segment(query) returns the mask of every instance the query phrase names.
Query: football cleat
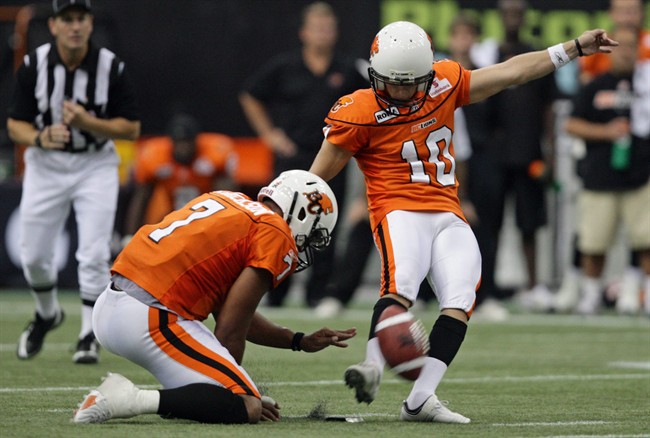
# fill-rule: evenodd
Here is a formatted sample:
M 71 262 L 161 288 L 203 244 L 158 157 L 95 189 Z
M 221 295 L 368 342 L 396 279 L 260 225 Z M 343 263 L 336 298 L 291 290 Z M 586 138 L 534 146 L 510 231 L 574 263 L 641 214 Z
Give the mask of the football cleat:
M 565 274 L 560 287 L 555 296 L 553 307 L 555 311 L 565 313 L 573 311 L 577 304 L 580 298 L 580 277 L 575 268 L 567 270 Z
M 637 273 L 635 269 L 628 268 L 624 274 L 620 292 L 615 305 L 617 312 L 622 315 L 636 315 L 641 308 L 641 297 L 642 291 L 641 276 Z
M 120 374 L 109 372 L 97 389 L 91 391 L 84 399 L 79 406 L 74 412 L 72 421 L 76 423 L 102 423 L 113 418 L 129 418 L 139 414 L 135 408 L 137 396 L 139 389 L 129 380 Z
M 356 399 L 359 403 L 363 402 L 370 404 L 374 399 L 379 389 L 381 374 L 379 369 L 374 365 L 363 362 L 349 367 L 345 370 L 344 378 L 345 382 L 348 387 L 355 389 L 355 395 Z
M 413 410 L 409 409 L 406 402 L 403 403 L 400 415 L 400 419 L 404 421 L 429 422 L 452 423 L 456 423 L 465 424 L 470 423 L 470 419 L 460 414 L 453 412 L 446 407 L 447 402 L 443 402 L 439 401 L 436 395 L 431 395 L 421 406 Z
M 341 301 L 335 298 L 331 297 L 326 297 L 320 301 L 318 305 L 315 307 L 314 312 L 315 316 L 320 319 L 326 319 L 333 318 L 341 314 L 343 309 L 343 305 Z
M 581 298 L 576 307 L 575 312 L 580 315 L 587 316 L 597 315 L 600 311 L 602 299 L 602 295 L 599 291 L 595 291 L 583 290 Z
M 521 307 L 526 311 L 543 312 L 548 312 L 554 308 L 555 298 L 546 285 L 538 284 L 531 289 L 524 291 L 517 295 L 517 299 Z
M 94 364 L 98 362 L 99 356 L 99 344 L 92 332 L 83 338 L 78 340 L 75 352 L 73 356 L 73 362 L 80 364 Z
M 61 325 L 65 319 L 65 315 L 62 308 L 57 315 L 50 319 L 43 319 L 36 311 L 35 319 L 30 322 L 19 338 L 17 349 L 17 357 L 23 360 L 32 358 L 41 351 L 46 334 L 50 331 Z

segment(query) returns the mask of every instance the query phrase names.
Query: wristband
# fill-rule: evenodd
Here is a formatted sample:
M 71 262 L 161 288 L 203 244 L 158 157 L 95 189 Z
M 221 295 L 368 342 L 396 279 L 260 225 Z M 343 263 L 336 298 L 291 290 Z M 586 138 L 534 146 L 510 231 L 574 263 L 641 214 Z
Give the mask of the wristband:
M 571 61 L 562 44 L 558 44 L 547 49 L 547 50 L 551 60 L 554 65 L 556 70 L 563 66 L 567 64 Z
M 300 344 L 301 341 L 305 334 L 302 332 L 296 332 L 293 337 L 292 342 L 291 349 L 294 351 L 300 351 L 302 350 Z
M 34 145 L 37 147 L 41 148 L 43 147 L 40 136 L 41 136 L 42 130 L 39 130 L 36 138 L 34 141 Z
M 579 56 L 582 57 L 584 56 L 581 45 L 577 37 L 574 41 Z

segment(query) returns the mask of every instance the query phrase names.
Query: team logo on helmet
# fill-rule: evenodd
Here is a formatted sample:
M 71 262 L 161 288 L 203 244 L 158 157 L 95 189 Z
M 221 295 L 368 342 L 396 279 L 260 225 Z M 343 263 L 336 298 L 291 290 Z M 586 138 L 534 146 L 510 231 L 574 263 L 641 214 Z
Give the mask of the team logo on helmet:
M 370 51 L 370 58 L 372 59 L 373 56 L 379 52 L 379 49 L 378 36 L 375 36 L 375 37 L 372 43 Z
M 340 98 L 339 98 L 336 103 L 332 106 L 331 111 L 332 112 L 337 112 L 340 108 L 349 106 L 350 105 L 354 103 L 353 97 L 349 96 L 345 96 Z
M 307 193 L 308 192 L 303 193 L 307 198 L 309 202 L 307 209 L 309 213 L 314 215 L 322 213 L 326 214 L 326 215 L 334 212 L 334 207 L 332 201 L 326 193 L 322 193 L 317 190 Z

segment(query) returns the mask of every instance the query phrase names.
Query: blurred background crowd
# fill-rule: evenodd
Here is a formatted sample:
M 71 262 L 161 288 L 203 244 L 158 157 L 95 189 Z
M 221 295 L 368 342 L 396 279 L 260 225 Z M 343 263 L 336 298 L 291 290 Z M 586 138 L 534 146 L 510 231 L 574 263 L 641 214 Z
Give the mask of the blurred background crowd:
M 627 315 L 641 311 L 648 277 L 642 273 L 644 248 L 638 251 L 617 222 L 615 238 L 600 259 L 586 258 L 575 237 L 579 222 L 577 201 L 587 179 L 579 171 L 592 141 L 608 142 L 608 150 L 616 140 L 592 139 L 578 128 L 590 117 L 588 101 L 581 93 L 597 78 L 612 72 L 630 82 L 612 91 L 648 93 L 650 72 L 639 67 L 648 60 L 650 4 L 640 0 L 421 0 L 331 0 L 326 3 L 298 0 L 137 0 L 93 0 L 94 30 L 92 40 L 117 52 L 128 66 L 140 109 L 142 128 L 138 141 L 116 141 L 120 159 L 120 195 L 112 248 L 114 256 L 141 224 L 155 222 L 199 193 L 215 189 L 238 190 L 252 196 L 284 168 L 308 168 L 320 144 L 324 116 L 337 97 L 367 85 L 367 59 L 371 40 L 380 27 L 395 20 L 411 20 L 430 32 L 438 59 L 453 58 L 469 69 L 487 66 L 524 52 L 541 49 L 576 36 L 586 29 L 602 27 L 619 36 L 633 56 L 574 62 L 550 77 L 503 92 L 483 104 L 469 106 L 457 114 L 455 140 L 463 208 L 476 234 L 483 257 L 483 278 L 476 315 L 503 321 L 515 305 L 529 311 L 595 313 L 607 305 Z M 6 131 L 7 105 L 14 86 L 13 74 L 26 53 L 50 39 L 47 24 L 52 2 L 8 0 L 0 5 L 0 183 L 0 288 L 27 288 L 21 269 L 16 231 L 23 167 L 22 157 L 27 145 L 13 144 Z M 334 191 L 345 206 L 333 249 L 313 274 L 299 274 L 289 290 L 269 293 L 268 305 L 281 306 L 291 291 L 300 303 L 313 308 L 318 317 L 334 316 L 367 290 L 376 295 L 379 264 L 373 252 L 363 190 L 357 169 L 351 166 Z M 76 289 L 75 230 L 72 217 L 58 244 L 59 287 Z M 579 288 L 583 277 L 595 278 L 598 294 L 586 298 Z M 637 136 L 647 141 L 650 112 L 639 112 Z M 612 117 L 631 119 L 630 106 L 618 109 Z M 425 290 L 420 305 L 427 306 Z

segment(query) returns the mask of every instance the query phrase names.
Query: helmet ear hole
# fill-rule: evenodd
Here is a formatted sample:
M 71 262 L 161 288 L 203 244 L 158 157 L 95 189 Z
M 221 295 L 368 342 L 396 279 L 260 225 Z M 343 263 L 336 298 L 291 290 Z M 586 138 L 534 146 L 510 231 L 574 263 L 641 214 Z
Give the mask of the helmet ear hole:
M 324 180 L 308 171 L 300 170 L 293 170 L 283 172 L 267 186 L 259 190 L 258 197 L 258 202 L 268 198 L 275 202 L 282 211 L 282 216 L 289 226 L 299 254 L 297 256 L 300 269 L 311 265 L 311 254 L 312 246 L 318 249 L 323 248 L 329 243 L 329 239 L 323 239 L 322 234 L 329 236 L 335 226 L 338 215 L 338 207 L 334 193 Z

